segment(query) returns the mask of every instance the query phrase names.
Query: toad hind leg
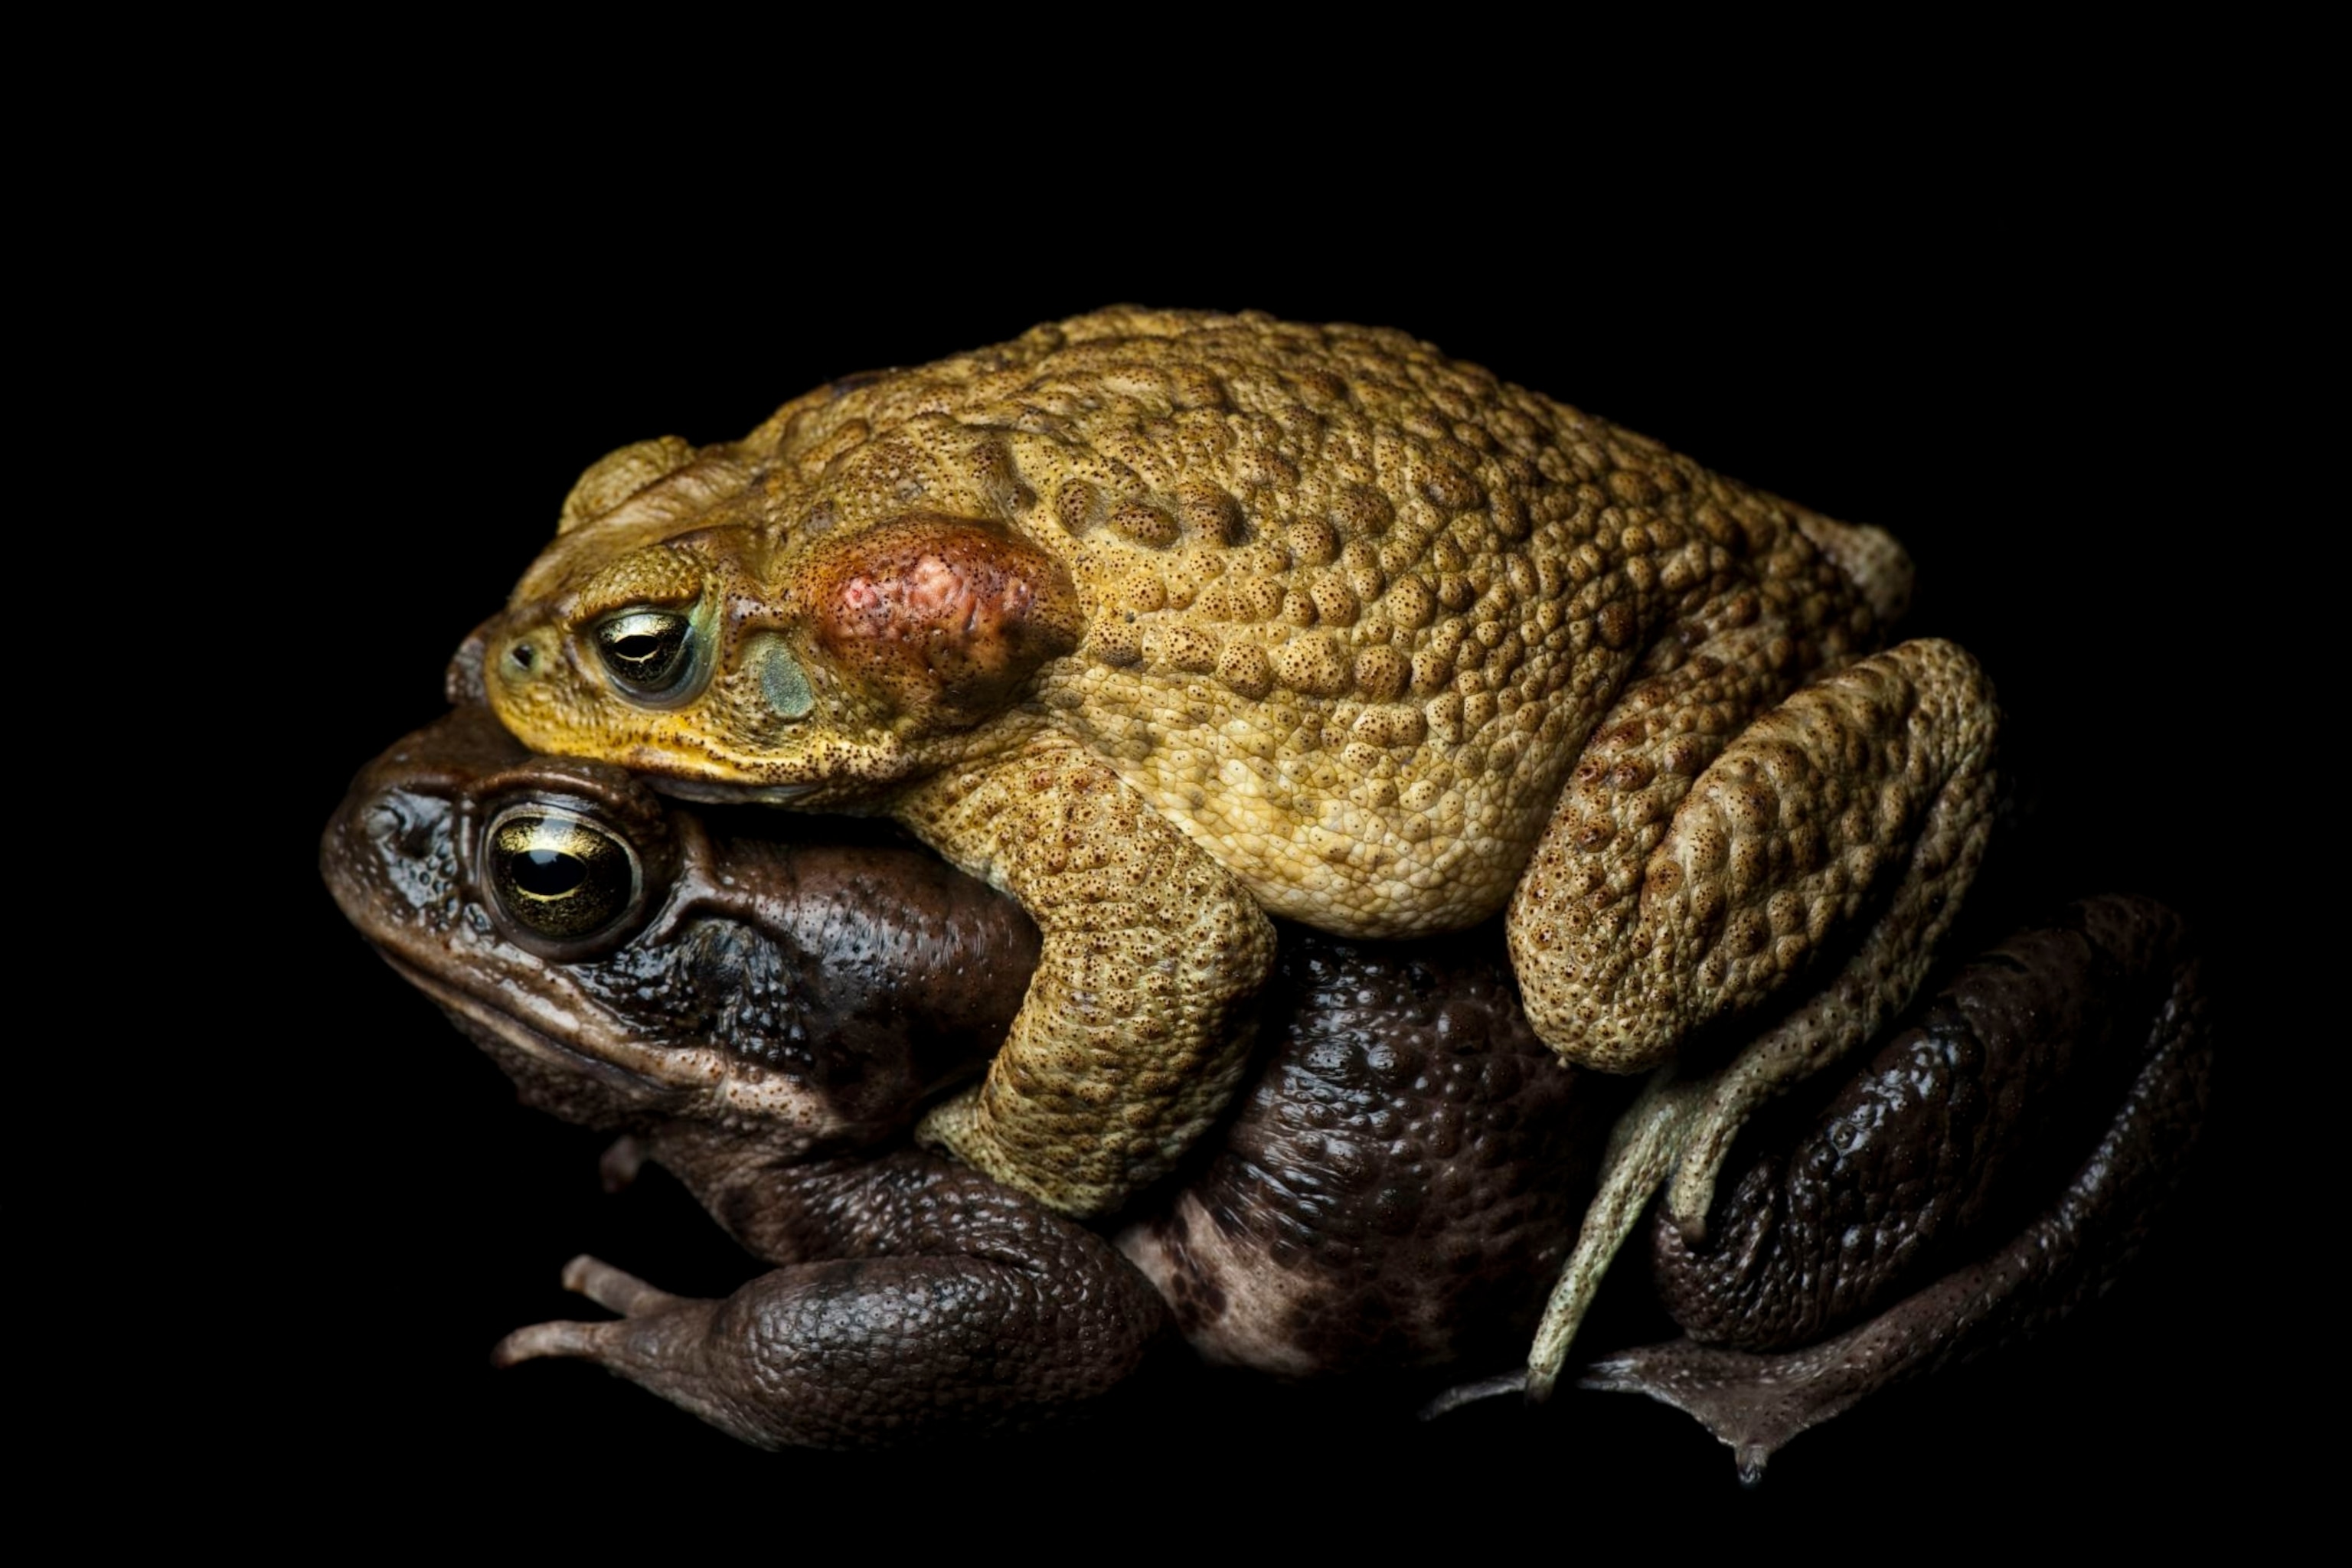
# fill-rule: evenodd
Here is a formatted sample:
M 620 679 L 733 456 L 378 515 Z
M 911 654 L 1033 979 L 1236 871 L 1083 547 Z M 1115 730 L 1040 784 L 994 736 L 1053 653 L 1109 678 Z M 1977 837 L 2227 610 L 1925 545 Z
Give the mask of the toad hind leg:
M 1644 1097 L 1643 1135 L 1619 1140 L 1554 1310 L 1548 1314 L 1543 1364 L 1530 1363 L 1530 1390 L 1549 1387 L 1598 1277 L 1623 1234 L 1610 1237 L 1609 1215 L 1631 1216 L 1673 1170 L 1671 1209 L 1687 1234 L 1701 1234 L 1717 1170 L 1732 1137 L 1754 1107 L 1867 1039 L 1916 990 L 1980 858 L 1990 817 L 1995 711 L 1989 685 L 1965 651 L 1927 639 L 1902 645 L 1808 686 L 1755 721 L 1699 773 L 1662 832 L 1633 833 L 1629 849 L 1655 846 L 1638 868 L 1580 847 L 1591 816 L 1563 805 L 1514 900 L 1507 928 L 1530 1018 L 1549 1043 L 1574 1061 L 1611 1070 L 1639 1070 L 1668 1060 L 1692 1030 L 1757 1009 L 1830 948 L 1848 947 L 1839 973 L 1714 1077 Z
M 2136 1047 L 2141 1065 L 2099 1141 L 2054 1202 L 2006 1244 L 1826 1341 L 1789 1350 L 1743 1349 L 1692 1339 L 1622 1352 L 1584 1369 L 1580 1386 L 1647 1394 L 1692 1415 L 1735 1451 L 1744 1480 L 1756 1480 L 1773 1452 L 1801 1432 L 1837 1415 L 1876 1389 L 1948 1365 L 2052 1321 L 2104 1290 L 2153 1227 L 2196 1145 L 2209 1095 L 2215 1051 L 2200 967 L 2171 911 L 2134 899 L 2105 898 L 2076 906 L 2056 927 L 2013 936 L 1997 952 L 2010 965 L 1995 986 L 1964 974 L 1950 993 L 1974 1062 L 2001 1061 L 2004 1079 L 2030 1055 L 2073 1058 L 2075 1072 Z M 1895 1215 L 1877 1210 L 1898 1236 L 1938 1209 L 1950 1215 L 1969 1206 L 1941 1177 L 1972 1172 L 1922 1148 L 1875 1169 L 1907 1190 Z M 1878 1258 L 1891 1278 L 1898 1256 L 1917 1263 L 1931 1255 L 1908 1247 Z M 1790 1271 L 1820 1269 L 1834 1234 Z M 2137 994 L 2143 1012 L 2105 1012 Z
M 1043 740 L 1015 757 L 932 781 L 902 802 L 898 816 L 952 862 L 1012 894 L 1038 924 L 1041 958 L 1022 1007 L 982 1085 L 938 1107 L 919 1128 L 919 1137 L 1066 1215 L 1102 1215 L 1169 1171 L 1230 1098 L 1249 1058 L 1249 1006 L 1272 965 L 1276 942 L 1271 922 L 1244 888 L 1108 769 L 1060 741 Z
M 1577 1240 L 1536 1330 L 1523 1386 L 1529 1398 L 1539 1401 L 1549 1397 L 1565 1360 L 1567 1350 L 1613 1258 L 1637 1226 L 1649 1200 L 1673 1164 L 1704 1086 L 1675 1079 L 1672 1067 L 1660 1069 L 1637 1101 L 1620 1117 L 1603 1157 L 1603 1184 L 1586 1211 Z

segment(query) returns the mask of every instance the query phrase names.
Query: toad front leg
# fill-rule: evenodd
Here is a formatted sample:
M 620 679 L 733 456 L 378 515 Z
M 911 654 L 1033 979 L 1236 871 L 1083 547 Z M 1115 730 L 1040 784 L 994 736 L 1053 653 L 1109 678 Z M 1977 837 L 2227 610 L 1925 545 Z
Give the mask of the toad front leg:
M 590 1360 L 753 1447 L 856 1448 L 960 1431 L 1019 1430 L 1100 1395 L 1131 1373 L 1147 1335 L 1122 1321 L 1096 1324 L 1117 1347 L 1106 1356 L 1059 1316 L 1068 1292 L 1057 1292 L 1044 1310 L 1032 1276 L 996 1259 L 974 1257 L 835 1259 L 771 1271 L 721 1300 L 675 1297 L 596 1258 L 582 1256 L 564 1268 L 564 1288 L 622 1315 L 607 1321 L 541 1322 L 509 1333 L 492 1352 L 499 1367 L 544 1357 Z
M 1132 1376 L 1165 1327 L 1165 1313 L 1146 1280 L 1103 1240 L 971 1173 L 914 1150 L 870 1162 L 778 1168 L 698 1159 L 687 1149 L 678 1173 L 730 1228 L 767 1255 L 809 1253 L 716 1300 L 673 1296 L 593 1258 L 576 1258 L 563 1271 L 565 1287 L 621 1315 L 610 1321 L 536 1323 L 508 1335 L 492 1353 L 499 1366 L 549 1357 L 590 1360 L 755 1447 L 870 1447 L 943 1436 L 1024 1429 L 1087 1405 Z
M 1276 944 L 1271 922 L 1245 890 L 1109 771 L 1065 742 L 1046 737 L 1012 757 L 933 779 L 902 800 L 897 815 L 954 864 L 1010 893 L 1034 919 L 1043 938 L 1040 961 L 1023 1005 L 982 1085 L 939 1107 L 923 1121 L 919 1136 L 1066 1215 L 1100 1215 L 1170 1170 L 1230 1098 L 1246 1064 L 1252 1034 L 1247 1007 L 1271 968 Z
M 1604 722 L 1514 899 L 1507 928 L 1530 1018 L 1555 1049 L 1585 1065 L 1635 1071 L 1664 1063 L 1695 1030 L 1756 1012 L 1825 956 L 1838 967 L 1717 1074 L 1659 1083 L 1631 1113 L 1530 1358 L 1530 1390 L 1548 1390 L 1602 1272 L 1656 1187 L 1673 1172 L 1669 1206 L 1686 1234 L 1702 1234 L 1717 1171 L 1734 1134 L 1754 1107 L 1867 1039 L 1916 990 L 1980 858 L 1990 816 L 1995 712 L 1990 688 L 1973 660 L 1950 643 L 1917 640 L 1862 661 L 1798 691 L 1723 744 L 1722 694 L 1710 689 L 1710 660 L 1634 689 Z

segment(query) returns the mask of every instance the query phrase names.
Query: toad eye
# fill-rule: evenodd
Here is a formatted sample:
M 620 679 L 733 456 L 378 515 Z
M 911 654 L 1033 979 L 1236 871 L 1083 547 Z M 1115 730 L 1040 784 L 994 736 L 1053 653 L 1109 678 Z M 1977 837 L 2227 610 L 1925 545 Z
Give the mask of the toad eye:
M 503 912 L 524 930 L 551 940 L 569 942 L 595 935 L 623 919 L 635 903 L 642 879 L 635 853 L 625 842 L 581 819 L 543 811 L 520 809 L 502 816 L 489 831 L 486 858 L 491 884 Z
M 595 632 L 598 651 L 608 673 L 626 692 L 654 698 L 672 694 L 694 669 L 694 627 L 688 616 L 669 610 L 640 609 L 618 614 L 597 626 Z

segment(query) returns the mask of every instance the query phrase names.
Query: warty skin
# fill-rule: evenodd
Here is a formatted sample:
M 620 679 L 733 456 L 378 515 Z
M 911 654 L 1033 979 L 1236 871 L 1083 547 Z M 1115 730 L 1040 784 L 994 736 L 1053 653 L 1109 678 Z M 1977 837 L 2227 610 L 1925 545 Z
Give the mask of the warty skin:
M 1017 1005 L 1036 937 L 1014 908 L 906 849 L 799 843 L 788 833 L 715 832 L 609 766 L 527 756 L 474 710 L 397 744 L 359 779 L 322 845 L 322 866 L 348 914 L 546 1110 L 629 1132 L 614 1169 L 651 1158 L 673 1170 L 740 1243 L 777 1268 L 719 1302 L 676 1298 L 593 1258 L 575 1261 L 565 1282 L 624 1315 L 604 1324 L 544 1323 L 511 1335 L 501 1357 L 586 1356 L 760 1445 L 870 1446 L 1031 1425 L 1087 1407 L 1130 1380 L 1160 1333 L 1161 1302 L 1204 1356 L 1296 1376 L 1475 1361 L 1517 1342 L 1571 1237 L 1617 1086 L 1558 1065 L 1517 1013 L 1492 938 L 1360 947 L 1298 931 L 1266 1001 L 1268 1053 L 1237 1113 L 1184 1181 L 1104 1241 L 961 1167 L 905 1146 L 903 1133 L 921 1100 L 982 1058 Z M 2133 1197 L 2120 1205 L 2077 1179 L 2066 1232 L 2014 1303 L 2027 1316 L 2062 1305 L 2115 1268 L 2172 1175 L 2201 1101 L 2202 1003 L 2179 924 L 2161 910 L 2109 900 L 2042 943 L 2032 968 L 1995 954 L 1990 983 L 1963 977 L 1952 994 L 2000 1062 L 2042 1055 L 2128 1067 L 2137 1028 L 2156 1062 L 2141 1073 L 2164 1117 L 2115 1113 L 2097 1167 Z M 1927 1116 L 1872 1169 L 1939 1170 L 1870 1199 L 1896 1230 L 1982 1192 L 1985 1164 Z M 574 884 L 610 900 L 607 918 L 546 921 L 513 857 L 542 844 L 598 858 L 585 829 L 624 844 L 633 876 Z M 2021 1320 L 1900 1302 L 1861 1328 L 1901 1347 L 1872 1387 L 1944 1356 L 1959 1324 L 1982 1343 Z M 1890 1300 L 1955 1259 L 1887 1248 L 1867 1287 Z M 1902 1078 L 1916 1046 L 1904 1037 L 1858 1082 Z M 1780 1390 L 1775 1443 L 1787 1440 L 1789 1366 L 1770 1363 L 1755 1382 Z M 1824 1377 L 1817 1421 L 1868 1391 Z M 2099 1021 L 2055 1042 L 2036 1029 Z
M 1655 1184 L 1696 1236 L 1729 1139 L 1756 1105 L 1871 1035 L 1914 991 L 1980 858 L 1993 784 L 1991 691 L 1965 652 L 1932 639 L 1876 652 L 1908 596 L 1909 563 L 1886 534 L 1823 519 L 1391 331 L 1175 311 L 1106 310 L 921 368 L 848 378 L 795 400 L 739 443 L 639 442 L 589 469 L 564 505 L 557 536 L 480 637 L 491 702 L 530 744 L 623 763 L 684 795 L 887 814 L 1027 910 L 1045 942 L 1032 992 L 987 1079 L 929 1116 L 925 1138 L 1067 1214 L 1103 1214 L 1169 1170 L 1231 1094 L 1247 1050 L 1246 1007 L 1274 962 L 1273 913 L 1349 936 L 1399 936 L 1466 926 L 1506 907 L 1514 967 L 1538 1031 L 1568 1059 L 1617 1072 L 1656 1068 L 1712 1026 L 1782 1012 L 1738 1063 L 1645 1104 L 1554 1314 L 1569 1327 Z

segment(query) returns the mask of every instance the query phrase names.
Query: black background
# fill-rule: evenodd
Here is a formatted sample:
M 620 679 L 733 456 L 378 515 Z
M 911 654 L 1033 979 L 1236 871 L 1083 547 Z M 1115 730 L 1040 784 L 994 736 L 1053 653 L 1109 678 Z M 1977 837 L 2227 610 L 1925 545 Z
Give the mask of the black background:
M 380 154 L 305 203 L 263 266 L 293 300 L 273 425 L 254 439 L 308 458 L 262 504 L 320 586 L 282 625 L 301 756 L 271 838 L 291 914 L 257 981 L 331 1003 L 285 1027 L 244 1134 L 254 1168 L 238 1231 L 262 1256 L 240 1395 L 269 1417 L 290 1472 L 396 1515 L 417 1499 L 461 1500 L 529 1521 L 643 1512 L 699 1497 L 734 1527 L 756 1523 L 763 1498 L 864 1521 L 919 1495 L 1025 1518 L 1081 1512 L 1214 1544 L 1219 1496 L 1294 1498 L 1307 1516 L 1480 1534 L 1503 1520 L 1564 1536 L 1596 1498 L 1616 1517 L 1798 1531 L 1928 1506 L 1939 1540 L 1991 1538 L 2020 1498 L 2107 1532 L 2210 1510 L 2219 1480 L 2261 1477 L 2289 1447 L 2265 1414 L 2276 1383 L 2244 1353 L 2276 1332 L 2266 1163 L 2249 1069 L 2285 958 L 2258 882 L 2261 781 L 2278 763 L 2243 703 L 2271 577 L 2299 557 L 2278 463 L 2255 430 L 2274 391 L 2242 374 L 2244 338 L 2302 329 L 2230 238 L 2244 198 L 2185 133 L 2137 149 L 1958 132 L 1858 158 L 1847 127 L 1816 143 L 1719 147 L 1702 164 L 1640 173 L 1587 156 L 1467 175 L 1440 163 L 1345 184 L 1290 173 L 1101 184 L 1052 173 L 929 184 L 855 160 L 793 173 L 717 153 L 596 190 L 546 183 L 533 154 Z M 2130 889 L 2168 898 L 2200 924 L 2230 1007 L 2211 1131 L 2168 1227 L 2111 1293 L 2053 1339 L 1856 1412 L 1792 1445 L 1756 1492 L 1737 1486 L 1728 1454 L 1678 1414 L 1621 1395 L 1573 1394 L 1537 1415 L 1496 1407 L 1423 1428 L 1404 1396 L 1294 1396 L 1240 1379 L 1180 1379 L 1085 1436 L 906 1458 L 753 1454 L 593 1369 L 552 1363 L 494 1373 L 486 1353 L 506 1330 L 579 1309 L 554 1283 L 566 1258 L 586 1250 L 685 1292 L 722 1291 L 748 1271 L 671 1187 L 600 1193 L 594 1137 L 517 1109 L 502 1079 L 352 934 L 314 878 L 315 836 L 357 765 L 439 710 L 441 663 L 534 554 L 577 470 L 615 445 L 671 431 L 698 442 L 737 437 L 788 396 L 845 372 L 928 359 L 1118 300 L 1388 323 L 1821 510 L 1890 528 L 1915 554 L 1921 588 L 1908 629 L 1964 641 L 1997 683 L 2028 817 L 1983 893 L 2022 919 L 2075 894 Z

